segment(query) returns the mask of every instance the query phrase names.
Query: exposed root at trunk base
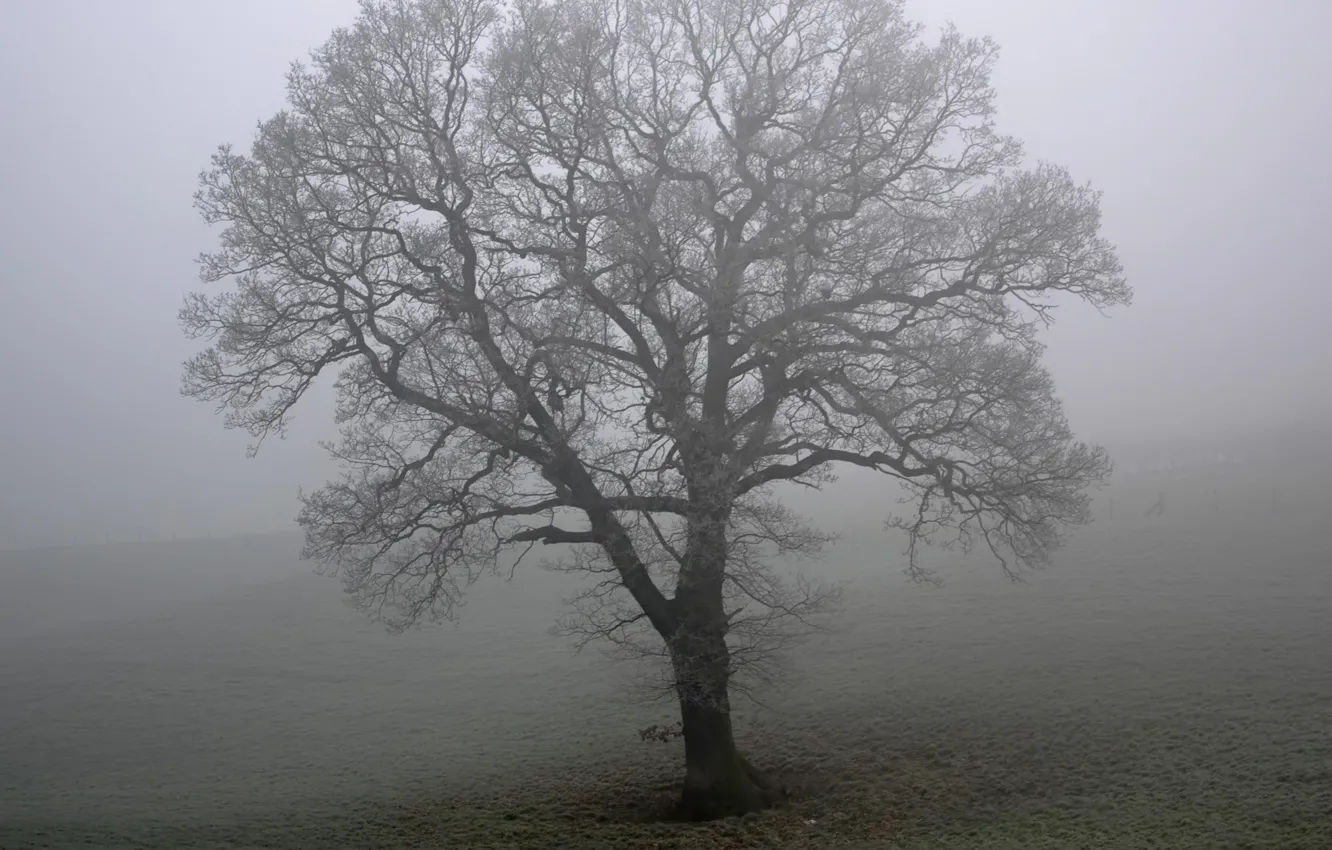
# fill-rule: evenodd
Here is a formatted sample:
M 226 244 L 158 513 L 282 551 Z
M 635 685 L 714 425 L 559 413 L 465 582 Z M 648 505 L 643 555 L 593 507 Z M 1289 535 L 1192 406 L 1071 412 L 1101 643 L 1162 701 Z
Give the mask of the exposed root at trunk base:
M 742 815 L 767 809 L 786 799 L 788 795 L 787 788 L 769 774 L 756 768 L 739 754 L 704 774 L 693 770 L 687 773 L 678 809 L 680 819 L 699 821 Z

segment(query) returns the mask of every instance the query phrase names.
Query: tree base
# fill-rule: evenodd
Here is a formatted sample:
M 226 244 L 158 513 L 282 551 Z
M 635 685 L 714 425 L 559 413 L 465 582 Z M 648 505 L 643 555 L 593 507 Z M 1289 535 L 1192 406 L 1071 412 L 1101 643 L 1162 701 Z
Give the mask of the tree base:
M 738 816 L 770 808 L 788 797 L 786 788 L 772 776 L 756 768 L 737 753 L 734 758 L 706 773 L 689 770 L 683 787 L 677 814 L 682 820 L 703 821 Z

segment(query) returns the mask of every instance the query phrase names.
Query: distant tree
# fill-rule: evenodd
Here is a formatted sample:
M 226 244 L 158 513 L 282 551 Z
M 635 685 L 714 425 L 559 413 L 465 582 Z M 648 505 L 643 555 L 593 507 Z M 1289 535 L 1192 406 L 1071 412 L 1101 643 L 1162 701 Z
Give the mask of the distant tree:
M 523 546 L 569 543 L 570 565 L 606 579 L 579 603 L 583 633 L 642 647 L 645 635 L 669 658 L 686 748 L 682 806 L 698 818 L 750 811 L 772 801 L 771 782 L 736 751 L 729 712 L 732 678 L 828 600 L 827 589 L 771 570 L 773 555 L 816 552 L 827 540 L 779 502 L 781 485 L 820 486 L 838 464 L 869 468 L 905 485 L 911 509 L 888 522 L 910 534 L 909 572 L 920 577 L 919 544 L 986 544 L 1009 572 L 1045 559 L 1065 526 L 1089 520 L 1087 489 L 1110 470 L 1104 451 L 1075 440 L 1062 413 L 1036 337 L 1063 292 L 1104 308 L 1130 300 L 1113 247 L 1099 236 L 1099 196 L 1050 164 L 1022 170 L 1020 144 L 993 129 L 992 44 L 947 30 L 931 45 L 902 15 L 900 0 L 518 0 L 363 0 L 359 17 L 288 74 L 288 108 L 262 123 L 248 155 L 223 146 L 202 178 L 196 202 L 207 222 L 223 226 L 220 249 L 200 259 L 204 282 L 235 281 L 235 290 L 187 299 L 182 326 L 211 345 L 187 364 L 183 391 L 227 410 L 227 423 L 259 438 L 280 431 L 318 375 L 336 372 L 342 479 L 302 498 L 307 556 L 340 569 L 355 601 L 396 628 L 452 614 L 464 586 Z

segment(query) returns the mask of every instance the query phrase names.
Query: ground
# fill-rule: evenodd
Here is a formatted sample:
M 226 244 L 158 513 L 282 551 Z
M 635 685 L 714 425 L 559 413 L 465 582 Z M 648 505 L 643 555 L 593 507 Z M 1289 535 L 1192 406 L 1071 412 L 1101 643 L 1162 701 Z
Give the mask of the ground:
M 952 559 L 942 589 L 918 588 L 899 580 L 892 568 L 858 571 L 840 627 L 799 650 L 784 682 L 758 693 L 766 707 L 746 706 L 736 724 L 742 746 L 793 785 L 793 802 L 773 812 L 705 825 L 653 821 L 675 794 L 681 745 L 640 742 L 636 729 L 671 719 L 668 706 L 631 704 L 603 658 L 572 655 L 540 634 L 548 622 L 484 628 L 488 603 L 478 599 L 475 628 L 388 639 L 332 605 L 311 606 L 306 585 L 292 582 L 92 632 L 41 659 L 7 660 L 0 674 L 24 687 L 0 698 L 0 725 L 12 732 L 0 746 L 0 847 L 197 848 L 741 848 L 1209 848 L 1332 849 L 1332 580 L 1326 492 L 1287 487 L 1284 513 L 1270 510 L 1270 488 L 1248 488 L 1248 501 L 1212 505 L 1210 483 L 1173 478 L 1119 488 L 1115 517 L 1081 533 L 1047 571 L 1010 586 L 985 559 Z M 879 546 L 850 544 L 835 557 L 860 564 L 894 556 Z M 1170 488 L 1166 517 L 1140 516 L 1161 486 Z M 521 600 L 549 599 L 549 590 L 529 586 Z M 517 647 L 496 656 L 501 639 Z

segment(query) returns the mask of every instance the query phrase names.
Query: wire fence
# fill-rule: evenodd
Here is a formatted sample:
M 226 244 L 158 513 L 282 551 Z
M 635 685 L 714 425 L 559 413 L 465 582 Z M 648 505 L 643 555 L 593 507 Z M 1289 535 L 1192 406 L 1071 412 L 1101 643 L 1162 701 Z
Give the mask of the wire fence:
M 1164 465 L 1116 473 L 1107 487 L 1097 493 L 1092 504 L 1096 521 L 1114 523 L 1165 523 L 1206 518 L 1222 521 L 1244 521 L 1269 524 L 1295 520 L 1320 519 L 1332 521 L 1332 466 L 1321 464 L 1231 462 Z

